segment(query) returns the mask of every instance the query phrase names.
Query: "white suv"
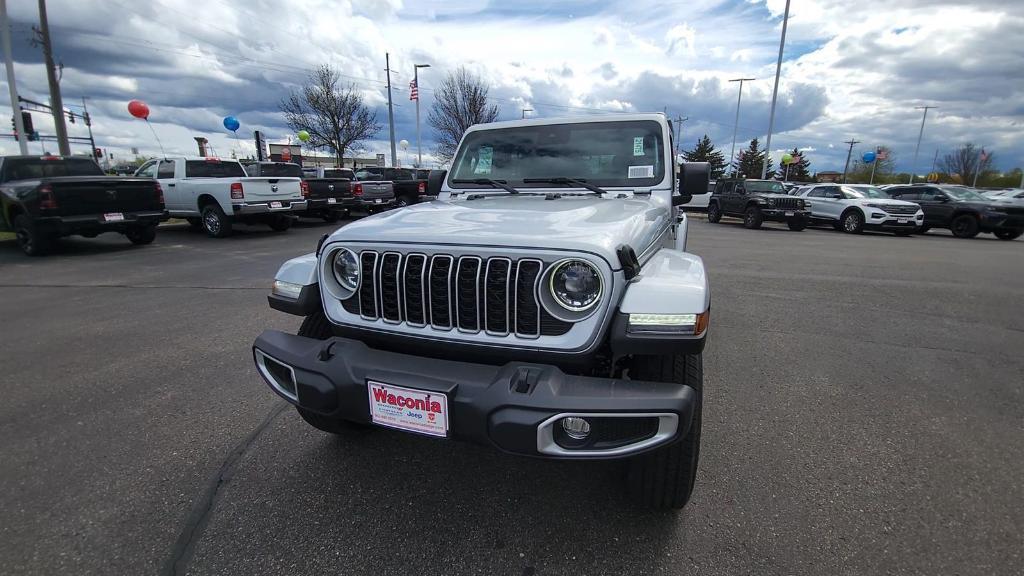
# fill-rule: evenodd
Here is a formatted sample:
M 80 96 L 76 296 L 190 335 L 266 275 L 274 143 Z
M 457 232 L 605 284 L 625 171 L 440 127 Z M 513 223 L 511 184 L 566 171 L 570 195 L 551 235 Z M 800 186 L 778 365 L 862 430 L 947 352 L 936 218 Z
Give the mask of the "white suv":
M 835 229 L 855 234 L 867 230 L 891 231 L 898 235 L 910 235 L 924 224 L 924 214 L 919 204 L 893 199 L 876 186 L 851 184 L 818 184 L 802 188 L 797 194 L 810 200 L 812 222 L 831 224 Z

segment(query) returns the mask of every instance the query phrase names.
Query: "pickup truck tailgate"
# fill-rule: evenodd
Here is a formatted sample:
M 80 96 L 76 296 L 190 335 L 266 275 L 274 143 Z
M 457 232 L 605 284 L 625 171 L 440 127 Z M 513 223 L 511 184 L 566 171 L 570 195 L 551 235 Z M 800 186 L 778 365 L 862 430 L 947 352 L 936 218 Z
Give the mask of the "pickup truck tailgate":
M 300 183 L 302 179 L 285 177 L 278 178 L 262 177 L 246 177 L 239 179 L 243 187 L 244 198 L 248 202 L 262 202 L 280 200 L 291 200 L 302 199 Z
M 164 211 L 164 206 L 154 180 L 143 178 L 103 177 L 68 177 L 46 179 L 55 197 L 58 213 L 63 216 L 91 215 L 117 212 L 126 213 Z
M 388 182 L 372 181 L 361 181 L 363 193 L 361 197 L 364 199 L 390 199 L 394 198 L 393 187 L 392 183 Z

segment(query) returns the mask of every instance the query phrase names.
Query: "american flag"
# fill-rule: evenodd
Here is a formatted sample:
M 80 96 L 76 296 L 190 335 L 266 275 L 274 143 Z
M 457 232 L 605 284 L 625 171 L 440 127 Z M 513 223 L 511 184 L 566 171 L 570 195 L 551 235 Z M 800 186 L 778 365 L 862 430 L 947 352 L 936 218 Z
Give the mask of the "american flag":
M 985 162 L 988 158 L 989 154 L 985 152 L 985 151 L 982 147 L 980 154 L 980 160 L 981 162 Z
M 880 161 L 882 161 L 886 160 L 888 156 L 888 152 L 886 149 L 878 148 L 876 152 L 876 159 Z
M 415 79 L 410 82 L 410 95 L 409 100 L 418 100 L 418 87 Z

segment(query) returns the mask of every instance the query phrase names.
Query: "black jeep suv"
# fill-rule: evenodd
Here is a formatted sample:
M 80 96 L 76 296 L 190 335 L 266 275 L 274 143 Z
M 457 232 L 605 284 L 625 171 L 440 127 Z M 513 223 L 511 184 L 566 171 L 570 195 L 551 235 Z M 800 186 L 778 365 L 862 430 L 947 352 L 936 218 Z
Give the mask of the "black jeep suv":
M 742 218 L 745 228 L 756 229 L 765 221 L 785 222 L 791 230 L 800 231 L 804 229 L 810 220 L 809 205 L 804 199 L 788 195 L 782 183 L 777 181 L 736 178 L 718 179 L 709 203 L 708 212 L 708 220 L 712 223 L 719 222 L 723 215 Z
M 894 198 L 911 201 L 920 205 L 924 213 L 924 225 L 917 231 L 922 234 L 931 228 L 948 228 L 957 238 L 972 238 L 980 232 L 992 233 L 998 238 L 1004 240 L 1013 240 L 1024 234 L 1024 207 L 997 202 L 983 196 L 973 189 L 964 186 L 950 185 L 919 184 L 913 185 L 887 187 L 884 192 Z

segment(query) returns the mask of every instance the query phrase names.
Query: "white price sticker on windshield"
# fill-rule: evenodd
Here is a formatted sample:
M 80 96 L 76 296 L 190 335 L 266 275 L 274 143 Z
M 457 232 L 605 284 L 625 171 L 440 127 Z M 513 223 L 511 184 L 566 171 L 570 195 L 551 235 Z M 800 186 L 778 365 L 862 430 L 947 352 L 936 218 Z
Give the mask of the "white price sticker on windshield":
M 637 137 L 634 137 L 633 144 L 633 156 L 644 156 L 644 139 L 641 135 Z
M 628 169 L 628 173 L 627 177 L 631 179 L 636 178 L 654 178 L 654 166 L 650 165 L 644 165 L 642 166 L 630 166 Z
M 491 172 L 493 152 L 493 148 L 489 146 L 480 146 L 478 156 L 478 161 L 474 169 L 474 174 L 490 174 Z

